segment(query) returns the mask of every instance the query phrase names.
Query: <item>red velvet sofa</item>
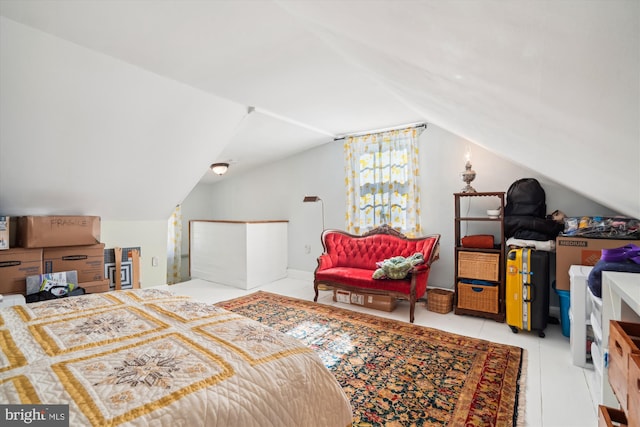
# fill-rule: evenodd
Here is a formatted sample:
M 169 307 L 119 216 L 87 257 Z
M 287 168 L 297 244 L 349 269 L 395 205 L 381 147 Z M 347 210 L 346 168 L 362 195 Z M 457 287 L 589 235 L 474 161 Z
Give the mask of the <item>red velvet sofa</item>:
M 315 296 L 314 301 L 318 300 L 318 286 L 322 284 L 333 289 L 342 289 L 354 292 L 388 295 L 401 299 L 410 300 L 410 323 L 414 322 L 415 301 L 425 295 L 431 265 L 439 256 L 439 234 L 416 238 L 408 238 L 385 224 L 363 235 L 356 235 L 337 230 L 325 230 L 321 236 L 324 252 L 318 257 L 318 265 L 314 273 L 314 284 Z M 405 279 L 373 279 L 373 273 L 378 268 L 377 263 L 393 257 L 400 256 L 407 258 L 419 252 L 423 255 L 424 263 L 414 267 Z

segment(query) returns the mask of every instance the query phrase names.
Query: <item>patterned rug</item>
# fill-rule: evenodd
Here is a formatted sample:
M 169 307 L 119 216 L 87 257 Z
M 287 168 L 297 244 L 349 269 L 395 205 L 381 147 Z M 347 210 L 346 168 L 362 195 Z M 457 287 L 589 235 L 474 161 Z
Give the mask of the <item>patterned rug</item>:
M 508 426 L 524 424 L 522 386 L 524 350 L 520 348 L 467 337 L 326 305 L 260 291 L 250 295 L 221 303 L 217 305 L 268 325 L 297 338 L 316 351 L 327 366 L 334 374 L 353 404 L 355 426 Z

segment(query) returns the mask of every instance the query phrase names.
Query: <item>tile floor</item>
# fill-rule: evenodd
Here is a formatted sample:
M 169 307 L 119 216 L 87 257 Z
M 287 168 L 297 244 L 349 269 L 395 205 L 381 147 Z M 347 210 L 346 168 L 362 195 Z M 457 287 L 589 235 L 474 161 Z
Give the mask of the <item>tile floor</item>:
M 546 338 L 539 338 L 537 333 L 520 332 L 515 335 L 506 324 L 471 316 L 459 316 L 452 313 L 442 314 L 429 311 L 420 302 L 416 307 L 415 324 L 432 327 L 459 334 L 519 346 L 527 350 L 526 381 L 525 399 L 526 403 L 525 425 L 532 427 L 597 427 L 597 412 L 590 388 L 595 384 L 593 369 L 584 369 L 573 365 L 570 360 L 569 339 L 563 336 L 560 325 L 549 325 L 545 332 Z M 191 296 L 200 300 L 211 303 L 230 299 L 261 290 L 313 301 L 313 290 L 312 279 L 303 277 L 290 277 L 250 290 L 239 289 L 198 279 L 187 281 L 170 287 L 174 292 Z M 408 321 L 408 302 L 399 301 L 397 309 L 390 313 L 334 302 L 330 291 L 321 291 L 319 302 L 383 316 L 397 320 Z

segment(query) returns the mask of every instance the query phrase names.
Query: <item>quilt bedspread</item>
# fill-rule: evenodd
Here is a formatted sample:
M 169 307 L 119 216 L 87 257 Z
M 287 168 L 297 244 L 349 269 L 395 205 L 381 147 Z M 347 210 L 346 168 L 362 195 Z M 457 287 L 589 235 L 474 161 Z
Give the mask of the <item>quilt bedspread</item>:
M 69 404 L 69 421 L 72 426 L 244 426 L 331 426 L 344 427 L 352 424 L 351 406 L 340 386 L 315 353 L 298 341 L 271 328 L 226 310 L 160 289 L 138 289 L 86 295 L 0 309 L 0 402 L 15 404 Z

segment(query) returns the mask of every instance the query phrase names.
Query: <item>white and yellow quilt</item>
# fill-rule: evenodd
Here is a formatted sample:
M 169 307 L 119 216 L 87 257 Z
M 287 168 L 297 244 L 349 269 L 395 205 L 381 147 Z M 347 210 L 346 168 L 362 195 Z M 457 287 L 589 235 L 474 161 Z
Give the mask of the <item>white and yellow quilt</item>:
M 0 309 L 0 403 L 21 404 L 69 404 L 70 425 L 75 426 L 243 426 L 293 426 L 344 427 L 351 424 L 351 406 L 340 386 L 315 353 L 295 339 L 254 321 L 212 305 L 175 295 L 170 291 L 155 289 L 138 289 L 86 295 Z

